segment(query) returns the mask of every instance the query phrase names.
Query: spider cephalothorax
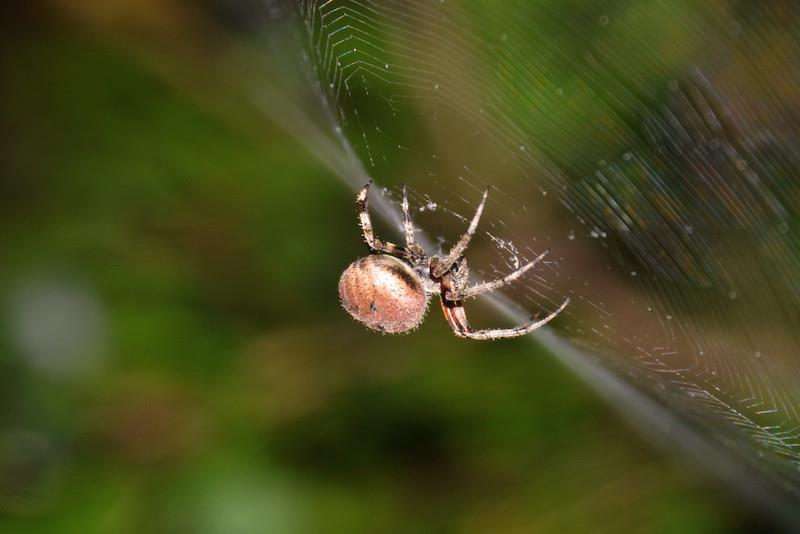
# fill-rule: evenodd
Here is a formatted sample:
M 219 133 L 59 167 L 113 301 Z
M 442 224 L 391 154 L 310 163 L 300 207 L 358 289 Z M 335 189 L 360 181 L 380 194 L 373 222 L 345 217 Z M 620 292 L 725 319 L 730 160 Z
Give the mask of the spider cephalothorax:
M 495 339 L 513 337 L 526 334 L 547 323 L 559 314 L 568 305 L 568 298 L 553 312 L 544 318 L 517 327 L 506 329 L 472 330 L 467 320 L 462 300 L 502 287 L 518 278 L 544 258 L 547 252 L 502 278 L 468 287 L 469 273 L 464 253 L 477 228 L 488 194 L 487 188 L 467 230 L 446 256 L 427 256 L 415 240 L 406 191 L 404 186 L 402 206 L 406 247 L 401 247 L 374 237 L 367 207 L 368 183 L 356 197 L 359 221 L 364 239 L 374 253 L 353 262 L 344 272 L 339 281 L 339 293 L 342 305 L 355 319 L 371 329 L 389 333 L 405 333 L 417 327 L 423 320 L 431 295 L 439 295 L 443 313 L 454 333 L 460 337 L 476 339 Z

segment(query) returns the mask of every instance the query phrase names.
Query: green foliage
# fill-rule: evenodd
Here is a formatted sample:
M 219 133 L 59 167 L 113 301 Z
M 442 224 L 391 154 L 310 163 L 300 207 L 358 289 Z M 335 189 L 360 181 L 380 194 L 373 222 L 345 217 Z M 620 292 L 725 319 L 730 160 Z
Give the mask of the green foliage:
M 260 136 L 214 116 L 200 101 L 169 86 L 135 62 L 85 37 L 56 33 L 18 39 L 3 55 L 0 73 L 6 92 L 2 113 L 11 133 L 4 152 L 0 229 L 5 255 L 1 275 L 8 317 L 16 313 L 14 295 L 31 284 L 75 288 L 96 304 L 103 317 L 96 366 L 55 374 L 37 365 L 9 328 L 2 337 L 3 422 L 0 431 L 0 528 L 5 532 L 240 532 L 537 531 L 713 532 L 727 529 L 738 516 L 653 453 L 576 381 L 541 352 L 532 358 L 527 341 L 480 345 L 457 341 L 434 312 L 419 332 L 407 337 L 376 336 L 348 319 L 338 306 L 335 288 L 340 270 L 362 251 L 353 216 L 352 193 L 334 181 L 289 139 L 266 123 Z

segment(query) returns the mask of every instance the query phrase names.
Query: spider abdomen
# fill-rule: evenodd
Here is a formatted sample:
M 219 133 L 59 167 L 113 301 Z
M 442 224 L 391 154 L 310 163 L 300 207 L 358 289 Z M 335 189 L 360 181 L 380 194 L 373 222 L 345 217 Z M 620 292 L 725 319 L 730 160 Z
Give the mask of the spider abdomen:
M 339 295 L 343 308 L 355 319 L 371 329 L 389 333 L 405 333 L 417 327 L 424 317 L 428 304 L 428 298 L 420 278 L 408 264 L 392 256 L 381 254 L 374 254 L 357 260 L 348 266 L 341 276 L 339 283 Z

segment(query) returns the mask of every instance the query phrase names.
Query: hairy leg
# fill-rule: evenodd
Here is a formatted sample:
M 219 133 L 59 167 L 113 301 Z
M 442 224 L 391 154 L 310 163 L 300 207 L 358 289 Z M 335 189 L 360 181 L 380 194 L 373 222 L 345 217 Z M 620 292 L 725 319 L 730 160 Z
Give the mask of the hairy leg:
M 410 256 L 409 252 L 402 247 L 390 242 L 380 240 L 374 236 L 371 220 L 368 210 L 368 202 L 367 198 L 370 182 L 365 185 L 358 194 L 356 198 L 356 203 L 359 223 L 365 243 L 374 251 L 406 257 Z
M 440 261 L 434 268 L 433 275 L 438 278 L 448 271 L 453 264 L 462 256 L 474 234 L 476 230 L 486 202 L 489 190 L 488 185 L 483 194 L 482 198 L 466 232 L 461 237 L 457 243 L 453 246 L 447 256 Z
M 533 260 L 509 274 L 500 279 L 475 285 L 461 290 L 452 291 L 446 292 L 446 298 L 450 300 L 459 300 L 477 296 L 483 293 L 490 292 L 516 280 L 537 264 L 549 253 L 549 248 Z
M 568 297 L 556 310 L 540 320 L 534 320 L 526 324 L 511 328 L 505 329 L 490 329 L 473 331 L 469 325 L 464 308 L 459 301 L 450 301 L 442 300 L 442 308 L 445 316 L 451 328 L 456 336 L 470 339 L 487 340 L 503 339 L 521 336 L 529 333 L 548 323 L 562 312 L 571 300 Z
M 424 252 L 420 246 L 416 243 L 415 239 L 413 223 L 411 217 L 406 185 L 403 184 L 402 189 L 403 197 L 401 206 L 403 214 L 403 224 L 406 244 L 406 248 L 412 256 L 418 259 L 424 257 Z

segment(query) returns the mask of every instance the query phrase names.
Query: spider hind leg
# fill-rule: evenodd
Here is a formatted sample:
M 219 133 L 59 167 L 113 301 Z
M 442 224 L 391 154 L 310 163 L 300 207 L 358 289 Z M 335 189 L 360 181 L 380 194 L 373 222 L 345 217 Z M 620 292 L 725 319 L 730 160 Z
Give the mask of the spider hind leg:
M 401 205 L 403 214 L 403 223 L 406 245 L 406 249 L 414 258 L 423 258 L 425 254 L 422 248 L 416 243 L 414 233 L 415 231 L 411 217 L 407 192 L 407 188 L 405 184 L 402 185 L 402 194 L 403 196 Z
M 372 224 L 368 209 L 368 193 L 371 182 L 369 182 L 361 189 L 356 198 L 356 202 L 358 218 L 363 237 L 366 243 L 372 251 L 408 258 L 413 255 L 408 250 L 391 242 L 380 240 L 374 236 Z

